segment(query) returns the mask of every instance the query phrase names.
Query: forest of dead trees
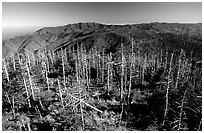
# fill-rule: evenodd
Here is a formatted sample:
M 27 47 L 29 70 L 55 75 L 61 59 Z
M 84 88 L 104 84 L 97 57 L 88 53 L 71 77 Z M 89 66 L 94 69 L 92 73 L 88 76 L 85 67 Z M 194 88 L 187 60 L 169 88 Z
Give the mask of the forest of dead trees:
M 15 54 L 11 57 L 3 58 L 2 65 L 2 117 L 2 126 L 3 130 L 22 130 L 26 131 L 33 130 L 61 131 L 70 130 L 68 131 L 81 130 L 87 131 L 96 130 L 111 131 L 134 130 L 175 130 L 179 131 L 188 130 L 201 130 L 202 124 L 202 63 L 193 56 L 188 56 L 184 50 L 174 51 L 163 50 L 147 51 L 143 51 L 133 39 L 130 47 L 126 47 L 122 42 L 117 53 L 109 52 L 103 49 L 99 50 L 95 47 L 87 51 L 80 43 L 73 47 L 62 48 L 54 52 L 45 50 L 34 54 L 27 52 Z

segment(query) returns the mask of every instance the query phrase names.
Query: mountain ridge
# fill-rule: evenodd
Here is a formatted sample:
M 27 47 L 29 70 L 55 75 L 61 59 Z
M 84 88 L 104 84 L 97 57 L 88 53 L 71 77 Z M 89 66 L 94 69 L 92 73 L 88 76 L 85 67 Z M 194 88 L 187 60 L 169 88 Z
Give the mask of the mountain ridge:
M 202 23 L 184 24 L 186 23 L 160 23 L 156 22 L 152 23 L 132 24 L 120 25 L 109 25 L 92 22 L 86 23 L 80 23 L 68 24 L 63 26 L 53 27 L 46 27 L 42 28 L 31 34 L 26 36 L 15 37 L 7 40 L 3 40 L 2 51 L 3 56 L 10 56 L 21 51 L 27 50 L 33 52 L 37 50 L 41 50 L 45 49 L 50 50 L 56 50 L 62 47 L 66 47 L 65 43 L 66 44 L 75 45 L 76 43 L 85 45 L 87 50 L 94 46 L 105 48 L 107 51 L 111 49 L 117 49 L 120 42 L 118 41 L 124 40 L 125 45 L 126 43 L 128 46 L 132 38 L 138 42 L 146 42 L 144 43 L 152 42 L 160 44 L 164 43 L 171 47 L 177 45 L 172 43 L 179 43 L 178 46 L 184 48 L 186 47 L 181 45 L 191 44 L 199 47 L 202 46 Z M 183 40 L 181 41 L 176 41 L 176 39 Z

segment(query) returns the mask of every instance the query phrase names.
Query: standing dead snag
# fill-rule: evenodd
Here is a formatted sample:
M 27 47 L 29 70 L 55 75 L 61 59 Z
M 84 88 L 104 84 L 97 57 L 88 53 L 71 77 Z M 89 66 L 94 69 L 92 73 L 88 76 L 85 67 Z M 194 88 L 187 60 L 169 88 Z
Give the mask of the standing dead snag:
M 31 107 L 31 102 L 30 101 L 28 89 L 26 83 L 25 78 L 23 76 L 23 80 L 26 91 L 28 102 L 29 107 Z
M 127 98 L 128 96 L 127 100 L 128 98 L 128 105 L 130 101 L 129 102 L 130 96 L 130 95 L 132 84 L 132 77 L 133 67 L 133 63 L 134 59 L 133 61 L 134 56 L 133 58 L 134 54 L 133 52 L 134 44 L 133 39 L 132 37 L 132 41 L 131 44 L 132 42 L 131 55 L 128 57 L 130 57 L 129 61 L 130 59 L 130 76 L 129 83 L 128 94 Z
M 165 66 L 165 70 L 167 70 L 168 57 L 168 50 L 166 53 Z
M 81 96 L 82 90 L 80 92 L 80 88 L 78 94 L 79 92 L 79 98 L 80 106 L 80 110 L 82 123 L 82 128 L 84 131 L 85 127 L 84 118 L 82 104 L 81 100 L 82 100 Z
M 79 54 L 78 49 L 78 45 L 77 43 L 77 48 L 76 59 L 75 63 L 76 69 L 76 73 L 77 83 L 81 82 L 79 80 L 79 57 L 78 52 Z
M 123 51 L 123 47 L 124 49 L 123 44 L 121 40 L 121 53 L 122 59 L 121 70 L 122 68 L 121 73 L 121 85 L 120 98 L 121 110 L 122 108 L 120 116 L 120 123 L 119 121 L 120 125 L 122 121 L 123 109 L 123 94 L 124 80 L 123 81 L 124 75 L 124 71 L 125 63 L 125 59 Z
M 13 65 L 14 71 L 16 71 L 16 67 L 15 60 L 14 54 L 12 57 L 13 61 Z
M 125 60 L 123 52 L 123 43 L 121 43 L 121 57 L 122 59 L 121 63 L 122 61 L 121 68 L 121 86 L 120 90 L 121 88 L 120 93 L 120 98 L 122 102 L 123 96 L 123 91 L 124 83 L 123 79 L 124 73 L 124 62 Z
M 30 98 L 30 96 L 26 82 L 24 75 L 21 77 L 23 78 L 24 86 L 26 91 L 28 103 L 29 107 L 31 107 L 31 104 L 29 96 Z M 19 54 L 17 54 L 18 59 L 20 68 L 23 69 L 21 68 L 22 66 L 21 60 Z
M 8 92 L 6 92 L 6 97 L 8 101 L 8 102 L 11 106 L 11 101 L 8 95 Z
M 28 63 L 26 63 L 27 72 L 29 77 L 29 81 L 32 93 L 32 97 L 34 101 L 35 100 L 34 87 L 33 89 L 32 79 L 30 73 L 30 69 L 28 64 L 30 64 L 30 62 L 29 55 L 27 53 L 28 58 L 27 56 L 28 60 L 27 59 Z
M 15 111 L 15 100 L 13 95 L 12 97 L 12 108 L 13 118 L 15 119 L 16 116 Z
M 101 77 L 102 75 L 102 83 L 104 83 L 104 74 L 105 66 L 105 62 L 104 55 L 105 57 L 104 53 L 104 49 L 103 47 L 102 60 L 102 72 Z
M 179 121 L 178 130 L 181 130 L 182 123 L 183 111 L 184 106 L 185 102 L 186 95 L 187 91 L 185 90 L 181 103 L 180 108 Z
M 144 82 L 145 71 L 146 67 L 147 55 L 146 55 L 143 62 L 142 69 L 142 85 Z
M 177 89 L 180 76 L 180 74 L 181 62 L 183 51 L 184 50 L 181 50 L 179 59 L 178 63 L 179 63 L 177 75 L 176 79 L 175 88 L 176 89 Z
M 63 49 L 61 47 L 61 58 L 62 62 L 63 74 L 63 83 L 66 90 L 66 81 L 65 72 L 65 68 L 64 55 Z
M 50 91 L 49 82 L 49 77 L 48 79 L 49 75 L 48 77 L 49 73 L 48 75 L 49 71 L 49 67 L 48 63 L 49 65 L 47 57 L 45 53 L 45 52 L 40 53 L 42 54 L 42 61 L 41 62 L 43 74 L 45 73 L 46 80 L 48 89 L 48 91 Z
M 88 57 L 89 56 L 85 55 L 85 59 L 86 59 L 84 63 L 85 63 L 85 72 L 86 82 L 87 88 L 89 91 L 89 73 L 88 69 L 89 71 L 88 64 L 89 62 Z
M 170 77 L 171 78 L 172 65 L 174 53 L 172 53 L 170 62 L 170 66 L 168 74 L 168 79 L 167 77 L 168 82 L 167 83 L 166 95 L 165 98 L 166 96 L 166 101 L 165 110 L 163 124 L 161 125 L 164 125 L 166 121 L 167 117 L 168 110 L 169 106 L 169 90 L 171 81 Z
M 57 79 L 58 86 L 59 92 L 59 94 L 62 106 L 64 108 L 63 98 L 62 95 L 62 91 L 60 86 L 60 82 L 58 78 Z
M 6 63 L 5 58 L 3 60 L 4 68 L 6 75 L 6 79 L 7 77 L 8 83 L 10 81 L 8 72 Z
M 44 66 L 46 79 L 48 90 L 49 91 L 50 91 L 49 80 L 48 76 L 49 70 L 49 64 L 48 57 L 46 55 L 46 51 L 43 51 L 43 58 L 44 58 L 43 62 L 42 62 Z
M 110 52 L 110 56 L 109 54 L 108 59 L 107 70 L 108 68 L 107 72 L 108 70 L 107 75 L 108 76 L 107 79 L 108 92 L 108 96 L 111 89 L 112 75 L 112 67 L 113 63 L 111 62 L 112 60 L 112 55 Z

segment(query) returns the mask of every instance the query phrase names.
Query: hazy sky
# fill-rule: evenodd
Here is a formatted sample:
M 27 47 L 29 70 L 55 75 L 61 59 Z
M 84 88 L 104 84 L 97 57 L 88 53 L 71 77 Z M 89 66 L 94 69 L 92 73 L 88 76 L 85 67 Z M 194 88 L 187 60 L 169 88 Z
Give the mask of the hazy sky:
M 8 27 L 32 27 L 36 26 L 39 27 L 52 26 L 56 26 L 79 22 L 96 22 L 110 24 L 123 24 L 132 23 L 155 22 L 194 22 L 192 23 L 202 22 L 202 3 L 167 3 L 141 3 L 137 2 L 131 3 L 78 3 L 39 3 L 41 2 L 35 3 L 5 3 L 4 1 L 2 8 L 3 28 Z

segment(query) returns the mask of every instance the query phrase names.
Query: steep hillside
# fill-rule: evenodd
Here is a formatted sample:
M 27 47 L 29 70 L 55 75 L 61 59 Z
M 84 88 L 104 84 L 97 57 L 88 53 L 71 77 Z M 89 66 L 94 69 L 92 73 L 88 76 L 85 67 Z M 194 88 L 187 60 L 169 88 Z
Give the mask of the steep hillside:
M 156 49 L 160 48 L 165 49 L 178 49 L 182 48 L 188 53 L 193 52 L 195 56 L 201 58 L 202 34 L 202 24 L 189 24 L 167 23 L 147 23 L 143 24 L 123 25 L 107 25 L 96 23 L 77 23 L 75 24 L 69 24 L 64 26 L 56 27 L 47 27 L 43 28 L 28 36 L 18 37 L 4 41 L 3 42 L 3 56 L 10 55 L 14 53 L 23 51 L 28 49 L 31 53 L 36 50 L 47 48 L 45 49 L 50 50 L 56 51 L 62 47 L 72 46 L 78 44 L 83 44 L 88 51 L 91 47 L 95 46 L 99 49 L 105 48 L 105 52 L 117 52 L 118 47 L 122 40 L 125 46 L 129 47 L 132 38 L 140 45 L 144 47 L 148 44 L 148 48 Z

